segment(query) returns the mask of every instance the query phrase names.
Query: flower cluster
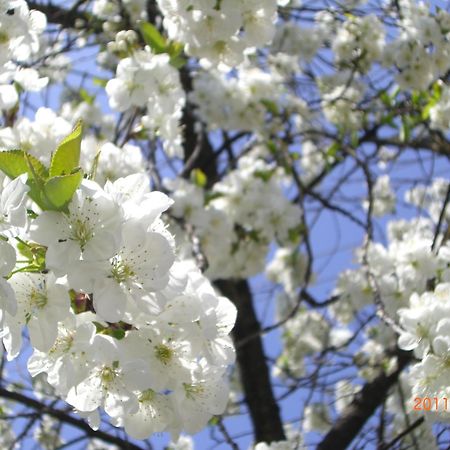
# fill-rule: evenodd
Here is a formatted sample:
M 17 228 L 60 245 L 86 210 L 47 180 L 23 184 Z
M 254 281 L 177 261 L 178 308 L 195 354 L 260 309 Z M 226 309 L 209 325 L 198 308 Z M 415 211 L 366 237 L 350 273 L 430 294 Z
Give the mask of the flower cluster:
M 238 167 L 213 186 L 211 192 L 206 195 L 202 189 L 185 181 L 168 182 L 168 187 L 172 190 L 176 204 L 172 214 L 176 217 L 186 219 L 193 226 L 209 265 L 207 273 L 210 278 L 247 277 L 262 271 L 264 267 L 264 259 L 269 249 L 269 244 L 275 240 L 282 245 L 296 244 L 295 232 L 300 222 L 301 211 L 299 207 L 292 204 L 282 191 L 282 173 L 275 167 L 266 163 L 261 159 L 250 156 L 240 158 Z M 192 250 L 185 250 L 188 255 Z M 181 232 L 181 238 L 186 234 Z
M 396 78 L 398 85 L 405 89 L 426 89 L 430 83 L 440 76 L 446 73 L 450 66 L 449 60 L 450 44 L 448 38 L 450 27 L 450 14 L 444 10 L 440 10 L 435 15 L 430 12 L 428 7 L 425 3 L 408 0 L 399 1 L 401 13 L 401 31 L 396 39 L 387 46 L 384 56 L 384 64 L 388 66 L 395 66 L 399 69 Z
M 22 67 L 21 63 L 27 62 L 34 55 L 38 53 L 40 46 L 39 37 L 46 26 L 46 18 L 44 14 L 35 10 L 30 11 L 26 2 L 22 0 L 8 0 L 1 2 L 0 9 L 0 110 L 7 110 L 13 108 L 17 103 L 19 98 L 17 90 L 13 83 L 17 83 L 23 90 L 32 91 L 39 91 L 46 86 L 48 79 L 39 77 L 39 73 L 34 69 L 27 67 Z
M 164 15 L 163 23 L 170 38 L 183 43 L 188 54 L 202 59 L 210 66 L 220 62 L 227 66 L 234 66 L 241 62 L 244 53 L 256 47 L 261 47 L 271 40 L 275 31 L 276 10 L 277 2 L 273 0 L 234 0 L 228 1 L 206 0 L 190 0 L 188 4 L 179 0 L 158 0 L 158 4 Z
M 193 90 L 189 96 L 189 100 L 195 105 L 198 118 L 207 125 L 209 129 L 239 130 L 258 131 L 262 133 L 269 133 L 271 129 L 276 130 L 279 126 L 280 121 L 278 116 L 283 109 L 292 116 L 292 120 L 295 120 L 295 116 L 303 112 L 301 102 L 289 95 L 282 83 L 282 78 L 274 71 L 269 72 L 250 65 L 240 66 L 239 77 L 230 77 L 218 71 L 201 71 L 195 77 L 193 83 Z M 270 120 L 266 120 L 271 112 Z
M 450 283 L 441 283 L 436 286 L 434 292 L 427 291 L 421 295 L 415 293 L 411 296 L 408 307 L 399 310 L 400 324 L 403 330 L 398 341 L 399 347 L 405 350 L 413 350 L 415 357 L 420 361 L 411 367 L 409 374 L 409 381 L 412 397 L 436 397 L 440 399 L 448 397 L 449 393 L 448 379 L 450 372 L 448 354 L 450 346 L 450 306 L 448 300 L 450 296 Z M 439 416 L 444 416 L 448 421 L 448 408 L 434 408 L 433 413 Z
M 0 299 L 1 335 L 9 361 L 20 355 L 23 333 L 26 329 L 34 352 L 27 364 L 32 376 L 44 373 L 57 394 L 71 405 L 96 428 L 100 425 L 100 412 L 104 409 L 116 426 L 123 426 L 130 436 L 141 440 L 156 432 L 170 431 L 176 440 L 182 430 L 193 434 L 204 427 L 212 415 L 222 413 L 229 398 L 224 372 L 234 360 L 234 351 L 229 335 L 236 317 L 236 309 L 230 301 L 218 295 L 209 282 L 192 263 L 177 258 L 173 239 L 160 215 L 173 203 L 164 193 L 150 191 L 148 177 L 141 172 L 103 185 L 83 177 L 77 166 L 81 140 L 79 126 L 58 147 L 51 160 L 48 179 L 46 168 L 29 154 L 19 151 L 3 152 L 0 165 L 13 180 L 6 179 L 0 202 L 1 231 L 0 250 Z M 36 168 L 14 178 L 8 167 L 12 159 L 26 158 Z
M 335 294 L 340 296 L 346 300 L 332 306 L 333 311 L 342 323 L 349 322 L 354 318 L 354 314 L 366 305 L 372 304 L 373 292 L 378 292 L 382 299 L 385 307 L 389 314 L 394 317 L 398 309 L 407 305 L 409 298 L 414 292 L 421 293 L 426 292 L 428 280 L 438 276 L 440 280 L 450 280 L 450 271 L 448 267 L 448 261 L 450 246 L 446 244 L 440 247 L 438 252 L 432 252 L 432 245 L 434 234 L 434 226 L 430 220 L 424 218 L 416 220 L 391 222 L 388 228 L 389 244 L 387 248 L 377 242 L 369 245 L 367 260 L 372 276 L 368 276 L 366 268 L 344 271 L 339 277 Z M 365 252 L 361 249 L 358 254 L 360 264 Z M 372 281 L 376 278 L 376 284 Z
M 185 95 L 181 85 L 177 70 L 169 64 L 170 57 L 167 53 L 155 55 L 147 48 L 143 50 L 138 50 L 120 61 L 117 67 L 116 76 L 107 83 L 106 89 L 109 99 L 109 103 L 112 109 L 123 112 L 133 107 L 145 110 L 145 114 L 142 118 L 141 124 L 151 135 L 162 138 L 166 152 L 171 156 L 182 157 L 181 134 L 179 127 L 179 122 L 185 101 Z
M 380 59 L 384 45 L 384 27 L 375 15 L 368 15 L 363 17 L 359 17 L 351 16 L 339 29 L 336 38 L 333 42 L 332 48 L 338 65 L 344 67 L 350 67 L 355 66 L 359 72 L 364 73 L 370 68 L 373 62 Z

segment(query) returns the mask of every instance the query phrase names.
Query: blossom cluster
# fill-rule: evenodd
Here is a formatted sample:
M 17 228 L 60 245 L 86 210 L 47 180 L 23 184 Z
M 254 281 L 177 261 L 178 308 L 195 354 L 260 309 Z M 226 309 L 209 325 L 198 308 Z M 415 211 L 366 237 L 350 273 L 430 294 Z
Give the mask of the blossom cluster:
M 448 200 L 448 180 L 437 178 L 427 186 L 416 185 L 404 198 L 422 218 L 389 222 L 386 241 L 378 242 L 378 217 L 396 213 L 405 206 L 397 197 L 409 179 L 392 180 L 383 170 L 400 162 L 413 138 L 418 155 L 430 143 L 435 154 L 446 154 L 449 128 L 450 13 L 423 1 L 371 2 L 360 0 L 331 1 L 318 6 L 297 0 L 139 0 L 76 2 L 70 10 L 63 3 L 48 9 L 48 20 L 22 0 L 0 0 L 0 149 L 0 170 L 0 333 L 9 361 L 21 355 L 24 340 L 34 348 L 28 366 L 36 387 L 41 381 L 97 429 L 104 412 L 133 438 L 141 439 L 162 431 L 195 433 L 214 415 L 237 412 L 242 404 L 239 386 L 230 394 L 225 380 L 235 355 L 229 334 L 236 318 L 236 307 L 213 288 L 212 280 L 243 279 L 264 273 L 277 308 L 275 319 L 283 348 L 273 360 L 272 372 L 288 389 L 321 379 L 323 367 L 343 367 L 365 381 L 396 370 L 398 361 L 389 351 L 396 342 L 416 358 L 408 380 L 399 380 L 405 396 L 447 396 L 449 334 L 450 244 L 444 231 L 450 216 L 441 206 Z M 372 231 L 356 254 L 356 266 L 339 274 L 323 307 L 308 293 L 321 267 L 315 247 L 324 210 Z M 359 387 L 350 383 L 329 381 L 331 408 L 314 395 L 305 407 L 300 432 L 327 432 L 334 413 L 341 414 Z M 65 444 L 55 431 L 55 422 L 45 416 L 34 436 L 44 449 Z M 65 139 L 79 118 L 89 131 L 73 154 L 57 157 L 50 152 L 73 144 Z M 255 444 L 256 449 L 302 448 L 301 436 L 284 441 Z M 404 413 L 404 401 L 392 392 L 385 405 L 386 413 Z M 370 190 L 361 201 L 343 183 L 360 183 L 360 174 Z M 429 426 L 420 427 L 415 445 L 426 447 L 431 433 Z M 15 430 L 1 429 L 0 446 L 13 446 Z M 188 437 L 170 445 L 171 449 L 194 448 Z M 89 58 L 90 68 L 70 66 Z M 359 202 L 356 208 L 341 207 L 340 202 Z M 55 108 L 57 93 L 61 95 L 60 108 Z
M 18 119 L 13 126 L 5 127 L 0 130 L 0 147 L 7 149 L 22 148 L 45 165 L 50 163 L 49 147 L 56 148 L 57 144 L 69 133 L 77 120 L 95 115 L 94 119 L 100 115 L 96 107 L 83 102 L 74 107 L 69 101 L 63 104 L 61 115 L 57 115 L 53 110 L 43 107 L 38 109 L 35 114 L 34 121 L 24 116 Z M 102 137 L 98 138 L 92 134 L 85 137 L 81 144 L 80 164 L 86 174 L 91 171 L 93 162 L 97 156 L 96 173 L 96 180 L 102 185 L 108 180 L 113 181 L 129 175 L 145 172 L 147 167 L 141 150 L 138 146 L 128 143 L 119 147 L 112 142 L 113 134 L 110 129 L 110 117 L 103 117 L 102 120 L 98 119 L 95 123 L 101 125 Z
M 170 38 L 183 43 L 188 54 L 202 59 L 209 66 L 222 63 L 227 67 L 235 66 L 241 62 L 244 54 L 250 50 L 263 46 L 271 40 L 275 31 L 276 9 L 278 3 L 274 0 L 246 0 L 240 1 L 192 0 L 188 3 L 178 0 L 158 0 L 158 4 L 164 16 L 163 24 L 167 31 Z
M 448 300 L 450 295 L 450 283 L 439 283 L 433 292 L 425 292 L 421 295 L 415 293 L 411 296 L 408 307 L 398 310 L 402 331 L 398 341 L 399 347 L 405 350 L 413 350 L 415 358 L 419 360 L 409 371 L 409 384 L 411 388 L 411 397 L 428 397 L 447 398 L 449 393 L 448 378 L 449 374 L 448 353 L 450 345 L 450 313 Z M 439 419 L 448 421 L 448 408 L 433 408 L 433 413 L 437 415 Z
M 45 176 L 46 168 L 30 155 L 20 151 L 4 152 L 0 163 L 7 174 L 0 200 L 1 230 L 1 260 L 0 299 L 1 335 L 9 360 L 16 358 L 21 352 L 23 331 L 27 331 L 34 352 L 27 363 L 31 375 L 45 374 L 55 393 L 71 405 L 97 429 L 100 424 L 100 413 L 104 409 L 115 426 L 123 426 L 130 436 L 141 440 L 156 432 L 170 431 L 176 440 L 182 430 L 193 434 L 204 427 L 212 415 L 222 413 L 229 398 L 225 376 L 227 368 L 234 360 L 234 350 L 229 335 L 236 318 L 236 309 L 228 299 L 221 297 L 191 261 L 178 259 L 173 238 L 161 216 L 173 203 L 164 193 L 150 190 L 147 174 L 138 173 L 101 185 L 84 177 L 77 168 L 68 175 L 52 175 L 69 171 L 69 164 L 77 165 L 75 154 L 80 152 L 80 126 L 58 146 L 51 159 L 49 180 L 41 180 L 42 192 L 33 182 L 37 176 Z M 27 158 L 42 175 L 28 171 L 14 178 L 7 168 L 10 158 Z
M 450 50 L 448 36 L 450 28 L 450 14 L 444 10 L 439 10 L 436 14 L 432 14 L 425 3 L 408 0 L 399 1 L 402 16 L 400 21 L 401 31 L 396 39 L 386 48 L 383 63 L 389 66 L 395 65 L 398 69 L 396 77 L 397 82 L 401 88 L 410 89 L 426 89 L 429 84 L 438 77 L 446 73 L 450 66 L 448 57 Z
M 109 99 L 109 103 L 112 109 L 123 112 L 132 107 L 146 110 L 140 124 L 153 136 L 157 136 L 163 139 L 165 149 L 170 156 L 183 157 L 181 145 L 181 133 L 179 127 L 179 122 L 185 102 L 185 96 L 180 81 L 178 72 L 169 64 L 170 58 L 168 54 L 153 54 L 148 47 L 144 50 L 134 51 L 130 56 L 123 59 L 117 64 L 116 77 L 107 82 L 106 89 Z
M 48 84 L 48 78 L 41 78 L 35 69 L 20 65 L 29 60 L 39 52 L 40 46 L 40 37 L 46 26 L 46 16 L 38 11 L 30 11 L 26 2 L 22 0 L 9 0 L 1 2 L 0 19 L 0 110 L 7 110 L 12 108 L 18 103 L 19 97 L 17 90 L 13 82 L 26 91 L 40 91 Z
M 205 192 L 202 188 L 183 180 L 167 181 L 168 188 L 172 190 L 175 203 L 172 213 L 174 217 L 186 220 L 194 227 L 202 251 L 206 257 L 209 266 L 206 273 L 211 278 L 248 277 L 263 270 L 265 257 L 268 252 L 270 243 L 275 241 L 288 247 L 297 244 L 296 233 L 302 210 L 287 199 L 282 190 L 283 175 L 276 167 L 253 155 L 240 158 L 237 168 L 212 187 L 211 192 Z M 180 230 L 179 236 L 187 254 L 192 253 L 189 242 L 186 243 L 186 234 Z

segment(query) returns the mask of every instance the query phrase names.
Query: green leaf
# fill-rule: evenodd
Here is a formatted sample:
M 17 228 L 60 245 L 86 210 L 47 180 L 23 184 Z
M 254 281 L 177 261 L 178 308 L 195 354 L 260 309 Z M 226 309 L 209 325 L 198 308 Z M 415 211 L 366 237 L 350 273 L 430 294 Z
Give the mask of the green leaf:
M 170 55 L 170 64 L 174 67 L 178 69 L 184 66 L 187 62 L 187 60 L 182 54 L 184 47 L 184 45 L 178 42 L 174 41 L 170 41 L 166 46 L 164 50 L 166 52 Z
M 31 245 L 23 241 L 19 241 L 16 246 L 19 253 L 29 260 L 32 260 L 33 256 L 33 254 L 31 250 Z
M 409 140 L 411 133 L 410 121 L 408 117 L 409 116 L 403 116 L 400 131 L 399 138 L 402 143 L 406 142 Z
M 107 335 L 112 337 L 118 340 L 120 340 L 124 338 L 126 334 L 126 330 L 122 328 L 116 328 L 116 326 L 120 326 L 125 325 L 122 321 L 118 323 L 113 326 L 105 326 L 98 322 L 93 322 L 96 327 L 96 332 L 99 334 Z
M 224 194 L 217 192 L 206 192 L 205 195 L 205 205 L 206 205 L 215 199 L 219 198 L 224 196 Z
M 46 209 L 46 205 L 41 200 L 41 189 L 43 184 L 48 177 L 48 170 L 39 160 L 21 150 L 12 150 L 0 152 L 0 170 L 4 172 L 9 177 L 13 179 L 25 173 L 29 174 L 28 175 L 27 185 L 31 188 L 28 193 L 29 197 L 35 201 L 41 208 Z
M 422 98 L 421 92 L 419 91 L 412 91 L 411 98 L 411 100 L 414 106 L 419 106 L 420 102 Z
M 101 150 L 100 152 L 99 150 L 94 158 L 92 163 L 90 172 L 88 174 L 87 178 L 91 180 L 95 180 L 96 175 L 98 166 L 99 159 L 101 154 Z
M 94 85 L 100 86 L 101 87 L 105 87 L 107 84 L 109 80 L 108 79 L 104 79 L 99 77 L 94 77 L 92 80 Z
M 43 194 L 50 204 L 48 209 L 51 209 L 59 211 L 63 210 L 70 201 L 73 195 L 83 179 L 83 172 L 80 170 L 72 174 L 54 177 L 49 179 L 45 184 Z
M 180 55 L 176 56 L 172 56 L 169 61 L 172 66 L 177 69 L 179 69 L 183 67 L 187 62 L 187 59 Z
M 58 146 L 52 158 L 50 169 L 50 175 L 51 177 L 70 174 L 79 164 L 81 140 L 82 136 L 82 122 L 78 121 L 74 129 Z
M 277 115 L 279 114 L 279 110 L 278 106 L 274 101 L 266 99 L 262 99 L 264 100 L 261 100 L 261 104 L 266 107 L 267 111 L 273 115 Z
M 437 102 L 433 97 L 423 109 L 421 115 L 421 117 L 423 120 L 427 120 L 429 118 L 431 109 L 437 104 Z
M 220 421 L 218 416 L 214 416 L 209 420 L 208 425 L 210 426 L 214 426 L 218 425 Z
M 381 124 L 390 126 L 392 128 L 397 128 L 394 121 L 395 116 L 393 113 L 389 113 L 385 116 L 381 117 L 380 122 Z
M 79 93 L 81 100 L 88 104 L 89 105 L 93 105 L 93 104 L 95 100 L 95 95 L 91 95 L 87 90 L 82 88 L 83 89 L 80 89 Z
M 13 179 L 27 172 L 31 177 L 33 174 L 30 169 L 29 162 L 38 176 L 45 180 L 48 176 L 48 172 L 46 167 L 37 159 L 21 150 L 0 151 L 0 170 L 4 172 L 9 178 Z
M 166 48 L 166 52 L 173 58 L 174 58 L 182 54 L 184 47 L 182 43 L 174 41 L 170 41 L 167 45 Z
M 166 41 L 164 37 L 160 33 L 155 26 L 147 22 L 142 22 L 139 27 L 143 38 L 146 43 L 157 53 L 164 53 L 166 50 Z
M 277 146 L 274 141 L 270 140 L 266 142 L 267 147 L 272 154 L 275 155 L 277 154 L 278 150 Z
M 202 188 L 206 186 L 207 182 L 207 178 L 203 171 L 202 170 L 197 168 L 197 169 L 192 170 L 191 175 L 192 182 L 196 185 Z
M 37 215 L 33 210 L 29 209 L 27 209 L 27 216 L 32 219 L 34 219 L 38 217 L 38 213 Z
M 358 132 L 354 131 L 351 134 L 351 143 L 352 147 L 356 149 L 358 147 L 359 143 L 359 139 Z
M 439 81 L 437 81 L 433 84 L 432 89 L 432 97 L 437 101 L 441 98 L 442 92 L 442 83 Z
M 340 144 L 337 142 L 333 142 L 330 146 L 326 151 L 326 157 L 329 159 L 334 160 L 340 148 Z
M 114 338 L 118 340 L 120 340 L 124 338 L 126 333 L 125 330 L 119 329 L 114 329 L 116 330 L 111 330 L 108 334 Z
M 254 176 L 257 178 L 259 178 L 265 182 L 268 182 L 271 178 L 275 172 L 276 171 L 272 169 L 270 170 L 258 170 L 254 172 Z
M 386 107 L 391 107 L 392 105 L 392 100 L 390 96 L 386 91 L 382 91 L 380 95 L 380 99 Z

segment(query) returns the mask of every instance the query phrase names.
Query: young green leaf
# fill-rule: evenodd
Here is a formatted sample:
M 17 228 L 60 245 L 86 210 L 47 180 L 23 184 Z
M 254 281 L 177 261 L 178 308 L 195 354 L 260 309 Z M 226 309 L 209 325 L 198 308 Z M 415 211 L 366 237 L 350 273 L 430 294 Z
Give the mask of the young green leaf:
M 75 168 L 79 166 L 80 152 L 82 133 L 82 122 L 78 121 L 74 129 L 59 145 L 53 155 L 50 168 L 50 177 L 58 176 L 70 174 Z
M 98 151 L 95 157 L 94 157 L 90 172 L 88 173 L 87 178 L 91 180 L 95 180 L 96 175 L 98 166 L 99 159 L 101 154 L 101 151 Z
M 48 177 L 48 170 L 39 160 L 21 150 L 12 150 L 8 151 L 0 151 L 0 170 L 4 172 L 9 178 L 13 179 L 24 173 L 28 173 L 30 176 L 34 174 L 30 170 L 30 163 L 35 173 L 44 180 Z
M 41 191 L 43 184 L 48 177 L 48 170 L 41 162 L 29 154 L 21 150 L 12 150 L 0 152 L 0 170 L 4 172 L 9 177 L 13 179 L 25 173 L 29 174 L 28 175 L 27 185 L 31 188 L 28 193 L 29 197 L 35 201 L 41 208 L 46 209 L 46 205 L 41 198 Z
M 197 168 L 197 169 L 192 170 L 191 175 L 191 179 L 196 186 L 204 188 L 206 186 L 207 182 L 207 178 L 205 174 L 202 170 Z
M 143 38 L 146 43 L 150 46 L 155 53 L 164 53 L 166 50 L 166 41 L 164 37 L 160 33 L 153 25 L 147 22 L 142 22 L 139 27 Z
M 52 207 L 48 209 L 60 211 L 64 210 L 65 206 L 69 203 L 76 190 L 80 184 L 83 178 L 83 172 L 80 170 L 69 175 L 57 176 L 49 179 L 45 184 L 43 193 L 46 199 L 50 202 Z

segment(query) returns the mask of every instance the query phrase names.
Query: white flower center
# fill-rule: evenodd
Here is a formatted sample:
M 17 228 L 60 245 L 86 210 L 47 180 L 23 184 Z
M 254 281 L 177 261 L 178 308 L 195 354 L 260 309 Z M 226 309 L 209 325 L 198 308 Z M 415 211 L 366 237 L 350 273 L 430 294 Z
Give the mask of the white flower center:
M 135 274 L 131 267 L 124 262 L 119 256 L 114 256 L 111 261 L 112 268 L 111 269 L 111 276 L 117 283 L 121 283 L 126 281 L 134 276 Z
M 81 250 L 83 251 L 87 243 L 93 236 L 93 232 L 91 227 L 88 221 L 84 221 L 80 219 L 77 219 L 71 223 L 72 234 L 71 235 L 71 239 L 77 241 L 80 245 Z
M 204 388 L 202 384 L 191 384 L 183 383 L 183 386 L 185 391 L 186 397 L 190 399 L 194 399 L 196 396 L 200 395 L 204 392 Z
M 173 350 L 169 347 L 163 344 L 161 344 L 155 346 L 155 357 L 165 365 L 169 363 L 173 356 Z
M 41 309 L 45 307 L 48 301 L 47 295 L 43 292 L 39 290 L 33 288 L 29 296 L 30 304 L 33 308 Z
M 138 400 L 142 403 L 143 402 L 150 402 L 154 399 L 155 395 L 155 392 L 151 389 L 149 389 L 141 393 Z
M 100 375 L 100 379 L 101 377 L 102 384 L 107 385 L 113 382 L 115 377 L 116 377 L 116 372 L 113 367 L 104 366 L 101 370 Z

